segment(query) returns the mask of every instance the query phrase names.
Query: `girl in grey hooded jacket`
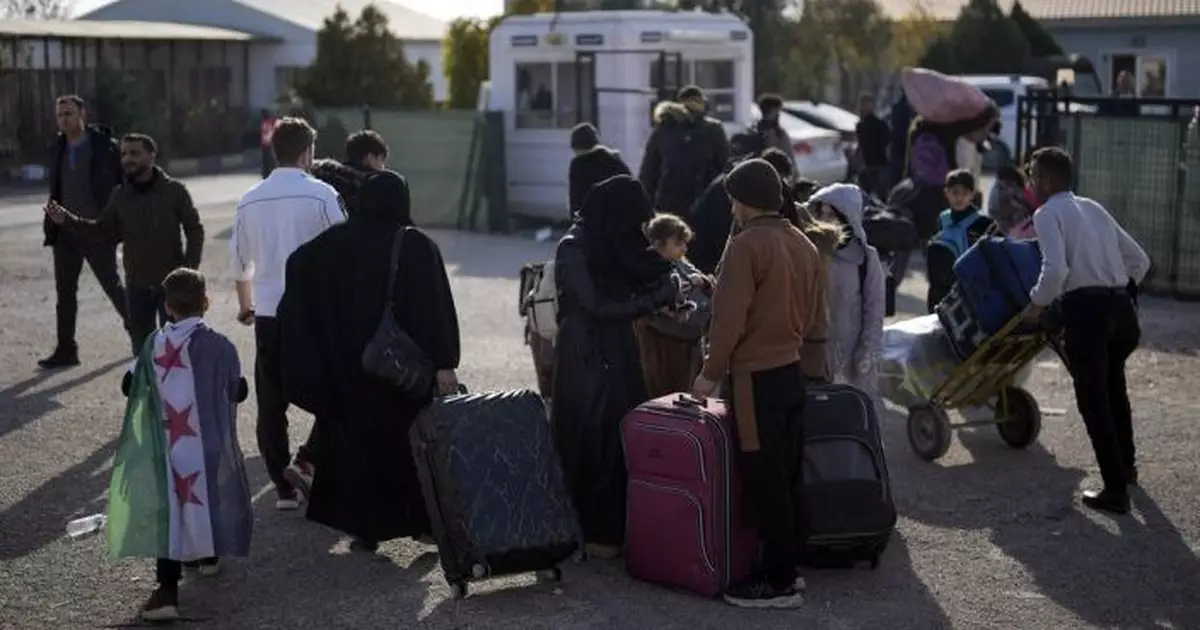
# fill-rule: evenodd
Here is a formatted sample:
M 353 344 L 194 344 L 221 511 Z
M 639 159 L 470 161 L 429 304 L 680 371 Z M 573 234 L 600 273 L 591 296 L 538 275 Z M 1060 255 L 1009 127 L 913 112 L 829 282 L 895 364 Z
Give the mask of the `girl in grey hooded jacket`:
M 828 305 L 829 321 L 827 359 L 835 382 L 850 384 L 878 400 L 877 359 L 880 355 L 885 304 L 885 272 L 876 249 L 868 244 L 863 226 L 863 192 L 856 185 L 839 183 L 819 189 L 810 199 L 809 206 L 818 218 L 840 224 L 843 230 L 843 237 L 828 263 Z

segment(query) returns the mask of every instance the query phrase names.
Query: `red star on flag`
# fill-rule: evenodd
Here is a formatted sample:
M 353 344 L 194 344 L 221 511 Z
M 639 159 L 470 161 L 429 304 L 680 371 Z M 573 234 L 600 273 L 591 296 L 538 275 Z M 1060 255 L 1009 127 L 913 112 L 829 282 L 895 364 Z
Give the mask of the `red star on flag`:
M 182 410 L 176 410 L 164 399 L 163 404 L 165 412 L 164 427 L 168 434 L 169 440 L 169 447 L 173 447 L 180 438 L 188 436 L 198 436 L 191 427 L 189 422 L 192 405 L 189 405 Z
M 172 468 L 175 492 L 178 500 L 181 505 L 191 504 L 195 505 L 202 506 L 203 504 L 196 495 L 193 488 L 200 475 L 200 471 L 194 472 L 186 476 L 182 476 Z
M 164 336 L 164 347 L 163 354 L 154 357 L 154 363 L 165 370 L 161 379 L 165 381 L 171 370 L 176 367 L 186 370 L 186 366 L 183 364 L 181 355 L 183 344 L 177 347 L 172 344 L 170 339 Z

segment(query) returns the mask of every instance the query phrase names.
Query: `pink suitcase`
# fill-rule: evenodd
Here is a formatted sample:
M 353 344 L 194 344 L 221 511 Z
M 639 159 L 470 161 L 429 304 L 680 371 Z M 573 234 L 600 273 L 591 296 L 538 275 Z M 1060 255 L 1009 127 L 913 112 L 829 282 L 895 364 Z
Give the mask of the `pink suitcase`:
M 724 402 L 717 399 L 700 400 L 685 394 L 674 394 L 644 403 L 624 417 L 621 430 L 628 471 L 626 546 L 627 571 L 633 578 L 679 588 L 711 598 L 721 594 L 729 583 L 744 578 L 751 569 L 757 550 L 757 534 L 742 525 L 740 491 L 736 473 L 733 428 Z

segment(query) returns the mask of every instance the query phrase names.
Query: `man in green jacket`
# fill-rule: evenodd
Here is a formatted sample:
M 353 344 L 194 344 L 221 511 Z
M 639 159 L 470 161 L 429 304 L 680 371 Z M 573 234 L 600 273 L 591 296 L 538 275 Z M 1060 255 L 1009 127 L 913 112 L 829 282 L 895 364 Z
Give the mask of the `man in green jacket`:
M 179 267 L 198 269 L 203 248 L 204 232 L 198 213 L 184 184 L 170 177 L 155 164 L 158 149 L 154 140 L 145 134 L 127 134 L 121 141 L 121 163 L 126 179 L 112 194 L 98 218 L 84 218 L 51 201 L 45 212 L 56 225 L 71 224 L 83 229 L 111 235 L 122 242 L 129 332 L 134 356 L 149 336 L 168 319 L 163 306 L 162 282 L 169 273 Z

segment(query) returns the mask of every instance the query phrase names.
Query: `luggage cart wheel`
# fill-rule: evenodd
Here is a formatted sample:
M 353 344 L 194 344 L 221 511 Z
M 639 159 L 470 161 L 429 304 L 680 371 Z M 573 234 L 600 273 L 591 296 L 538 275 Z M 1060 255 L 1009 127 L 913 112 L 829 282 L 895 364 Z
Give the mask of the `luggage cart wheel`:
M 918 457 L 925 461 L 934 461 L 945 455 L 949 448 L 951 441 L 951 431 L 949 417 L 946 411 L 933 405 L 926 404 L 909 408 L 907 422 L 907 430 L 910 446 Z
M 1015 449 L 1024 449 L 1036 442 L 1040 433 L 1042 421 L 1040 409 L 1036 400 L 1030 392 L 1018 387 L 1008 386 L 1001 392 L 996 409 L 997 430 L 1006 444 Z
M 468 585 L 464 582 L 456 582 L 451 585 L 452 598 L 455 600 L 462 600 L 466 598 L 468 594 Z

